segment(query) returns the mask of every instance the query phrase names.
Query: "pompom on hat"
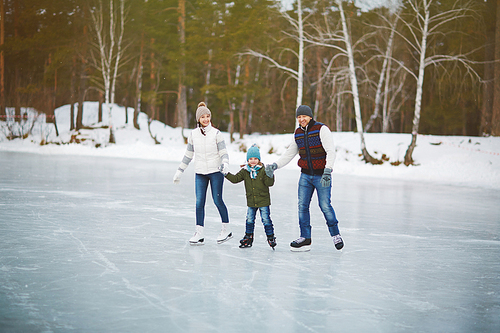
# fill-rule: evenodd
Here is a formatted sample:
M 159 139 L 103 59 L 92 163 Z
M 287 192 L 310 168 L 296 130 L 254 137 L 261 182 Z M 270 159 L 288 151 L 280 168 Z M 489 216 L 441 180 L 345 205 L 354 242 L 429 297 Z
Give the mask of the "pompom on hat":
M 312 111 L 310 107 L 306 105 L 301 105 L 297 108 L 296 113 L 296 117 L 300 116 L 301 115 L 309 116 L 309 117 L 313 118 L 313 114 Z
M 199 122 L 199 119 L 205 114 L 209 114 L 211 117 L 211 112 L 208 108 L 204 102 L 200 102 L 198 105 L 196 112 L 196 121 Z
M 259 159 L 260 162 L 261 158 L 260 151 L 256 144 L 254 144 L 248 149 L 247 154 L 247 161 L 251 158 L 255 158 Z

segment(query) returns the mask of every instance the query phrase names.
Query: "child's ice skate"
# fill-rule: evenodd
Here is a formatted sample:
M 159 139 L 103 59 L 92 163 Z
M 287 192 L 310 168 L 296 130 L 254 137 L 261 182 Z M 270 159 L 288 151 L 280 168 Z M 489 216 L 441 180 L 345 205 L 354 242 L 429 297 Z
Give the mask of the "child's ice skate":
M 253 241 L 253 233 L 246 233 L 244 237 L 240 241 L 240 246 L 238 247 L 243 248 L 252 247 Z

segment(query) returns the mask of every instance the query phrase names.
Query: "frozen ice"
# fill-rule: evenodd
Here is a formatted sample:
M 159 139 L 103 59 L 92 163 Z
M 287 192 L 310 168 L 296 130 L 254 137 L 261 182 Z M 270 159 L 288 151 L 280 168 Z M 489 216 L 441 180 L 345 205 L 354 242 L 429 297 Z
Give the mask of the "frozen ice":
M 207 201 L 205 246 L 193 247 L 186 242 L 194 232 L 194 168 L 188 168 L 177 186 L 171 181 L 178 162 L 115 158 L 0 152 L 0 332 L 423 332 L 500 332 L 500 190 L 444 185 L 421 181 L 407 181 L 333 174 L 332 198 L 346 247 L 341 251 L 335 250 L 316 200 L 311 203 L 313 245 L 310 252 L 294 253 L 289 250 L 289 242 L 298 237 L 297 198 L 298 169 L 276 170 L 276 183 L 271 189 L 272 202 L 271 209 L 278 245 L 275 252 L 268 246 L 260 219 L 256 221 L 256 238 L 252 248 L 238 249 L 238 240 L 243 236 L 246 205 L 243 184 L 224 184 L 224 198 L 228 208 L 235 238 L 218 246 L 215 241 L 220 229 L 220 219 L 209 195 Z

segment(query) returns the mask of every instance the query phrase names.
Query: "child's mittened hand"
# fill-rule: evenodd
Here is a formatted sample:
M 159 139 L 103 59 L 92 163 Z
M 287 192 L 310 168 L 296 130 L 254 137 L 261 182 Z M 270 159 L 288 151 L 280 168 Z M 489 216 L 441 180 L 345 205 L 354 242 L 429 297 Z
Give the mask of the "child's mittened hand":
M 321 185 L 324 187 L 329 187 L 331 184 L 331 175 L 332 169 L 328 168 L 327 168 L 323 170 L 325 171 L 324 172 L 320 181 Z
M 269 165 L 266 165 L 265 169 L 266 175 L 270 178 L 272 178 L 274 176 L 274 172 L 278 167 L 276 163 L 273 163 Z
M 177 170 L 173 178 L 174 185 L 175 184 L 179 184 L 180 182 L 180 180 L 182 173 L 180 170 Z

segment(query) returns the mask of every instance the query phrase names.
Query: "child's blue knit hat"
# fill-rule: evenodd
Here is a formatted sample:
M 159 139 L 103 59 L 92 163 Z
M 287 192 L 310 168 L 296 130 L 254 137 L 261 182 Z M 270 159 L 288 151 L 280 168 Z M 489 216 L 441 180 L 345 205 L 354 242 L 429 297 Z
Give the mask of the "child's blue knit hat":
M 260 151 L 257 145 L 255 144 L 254 144 L 248 149 L 247 154 L 247 161 L 251 158 L 256 158 L 260 160 L 261 160 Z

